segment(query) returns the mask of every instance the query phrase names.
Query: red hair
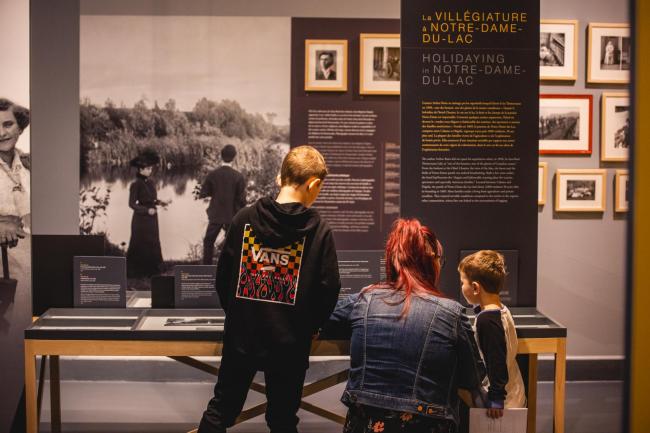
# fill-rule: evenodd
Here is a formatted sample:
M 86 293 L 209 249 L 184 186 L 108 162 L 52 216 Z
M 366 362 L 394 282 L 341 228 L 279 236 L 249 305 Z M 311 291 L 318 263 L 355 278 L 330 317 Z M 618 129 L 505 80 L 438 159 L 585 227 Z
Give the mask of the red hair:
M 422 224 L 416 219 L 398 219 L 394 223 L 386 244 L 385 256 L 386 260 L 386 282 L 395 292 L 403 292 L 404 298 L 404 306 L 401 316 L 405 315 L 409 312 L 411 296 L 426 295 L 445 296 L 437 289 L 441 269 L 442 247 L 434 232 Z M 380 287 L 380 285 L 370 286 L 369 290 Z

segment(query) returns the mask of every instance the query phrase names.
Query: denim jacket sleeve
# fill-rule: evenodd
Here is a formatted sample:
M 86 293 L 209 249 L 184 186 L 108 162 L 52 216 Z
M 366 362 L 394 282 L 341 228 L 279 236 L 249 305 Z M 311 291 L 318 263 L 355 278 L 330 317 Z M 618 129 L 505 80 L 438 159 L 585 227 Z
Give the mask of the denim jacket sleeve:
M 459 319 L 458 340 L 458 360 L 459 364 L 458 369 L 459 373 L 458 378 L 458 387 L 472 391 L 479 390 L 486 374 L 485 366 L 480 356 L 471 324 L 468 317 L 462 313 Z
M 341 296 L 339 299 L 337 304 L 328 321 L 323 327 L 321 334 L 333 339 L 340 338 L 349 338 L 351 333 L 351 318 L 354 307 L 358 301 L 360 296 L 359 294 L 353 294 L 355 295 Z

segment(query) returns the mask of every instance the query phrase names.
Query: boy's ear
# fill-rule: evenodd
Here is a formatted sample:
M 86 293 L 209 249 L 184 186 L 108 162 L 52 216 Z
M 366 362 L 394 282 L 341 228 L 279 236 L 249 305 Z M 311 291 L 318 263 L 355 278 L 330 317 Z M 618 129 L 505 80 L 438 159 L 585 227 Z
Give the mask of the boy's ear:
M 308 184 L 308 190 L 311 190 L 318 187 L 321 184 L 322 180 L 318 178 L 313 178 Z
M 481 286 L 480 283 L 474 281 L 471 283 L 474 293 L 479 294 L 481 290 Z
M 275 181 L 277 186 L 280 187 L 282 186 L 281 177 L 281 176 L 279 173 L 276 177 Z

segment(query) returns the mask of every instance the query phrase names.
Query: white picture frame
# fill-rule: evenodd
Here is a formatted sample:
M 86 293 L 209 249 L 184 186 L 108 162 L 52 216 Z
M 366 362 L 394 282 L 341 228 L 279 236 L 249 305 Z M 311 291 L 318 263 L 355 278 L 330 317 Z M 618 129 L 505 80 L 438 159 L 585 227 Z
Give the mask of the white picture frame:
M 547 193 L 548 169 L 548 163 L 544 162 L 538 162 L 538 195 L 537 200 L 538 206 L 546 205 Z
M 615 177 L 615 212 L 619 213 L 628 212 L 629 207 L 630 191 L 630 182 L 628 170 L 616 170 Z
M 630 70 L 633 50 L 631 45 L 632 41 L 629 24 L 623 23 L 590 23 L 588 27 L 588 46 L 587 83 L 618 84 L 627 84 L 630 80 Z
M 557 169 L 556 174 L 555 212 L 604 212 L 606 200 L 606 185 L 607 171 L 604 169 Z
M 630 125 L 630 98 L 628 92 L 622 93 L 603 93 L 601 101 L 601 138 L 600 143 L 601 161 L 615 162 L 626 161 L 629 159 L 629 150 L 632 143 Z
M 542 19 L 540 25 L 540 51 L 539 55 L 540 69 L 540 80 L 545 81 L 561 80 L 562 81 L 574 81 L 577 79 L 578 51 L 578 20 Z
M 542 94 L 539 100 L 539 154 L 577 154 L 590 155 L 592 151 L 592 128 L 593 96 L 589 94 L 574 95 L 570 94 Z
M 401 56 L 400 47 L 400 34 L 370 34 L 362 33 L 360 36 L 360 94 L 365 95 L 400 95 Z

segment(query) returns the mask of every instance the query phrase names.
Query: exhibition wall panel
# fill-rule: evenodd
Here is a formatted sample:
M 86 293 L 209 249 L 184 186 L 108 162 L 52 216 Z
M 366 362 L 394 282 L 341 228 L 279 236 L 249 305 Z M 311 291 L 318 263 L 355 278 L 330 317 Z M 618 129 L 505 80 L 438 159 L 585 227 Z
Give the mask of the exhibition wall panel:
M 541 19 L 578 19 L 578 68 L 576 81 L 558 82 L 542 81 L 540 88 L 540 94 L 593 95 L 592 155 L 540 155 L 540 161 L 548 163 L 547 204 L 539 207 L 538 307 L 568 328 L 567 350 L 569 355 L 599 357 L 603 356 L 622 357 L 624 352 L 625 296 L 625 275 L 626 213 L 615 212 L 614 196 L 615 170 L 627 168 L 626 162 L 601 162 L 601 95 L 605 93 L 628 91 L 624 85 L 587 84 L 587 27 L 590 22 L 625 23 L 629 20 L 626 3 L 615 4 L 606 0 L 541 0 Z M 554 212 L 553 201 L 555 194 L 555 173 L 557 169 L 607 169 L 605 212 L 587 213 Z
M 589 22 L 626 22 L 626 6 L 603 0 L 541 0 L 541 18 L 579 19 L 578 44 L 578 78 L 576 82 L 542 83 L 540 91 L 544 93 L 590 94 L 594 95 L 593 150 L 592 156 L 542 156 L 539 160 L 548 162 L 549 174 L 547 189 L 552 194 L 555 169 L 560 168 L 607 168 L 608 199 L 605 212 L 594 216 L 558 214 L 553 211 L 552 200 L 539 209 L 538 308 L 569 328 L 568 355 L 601 356 L 617 356 L 623 354 L 625 215 L 614 216 L 610 192 L 613 187 L 614 169 L 624 168 L 624 163 L 601 163 L 599 145 L 600 93 L 622 90 L 621 86 L 586 86 L 586 27 Z M 34 231 L 39 234 L 77 234 L 79 230 L 79 117 L 78 25 L 80 10 L 78 0 L 59 0 L 54 8 L 48 6 L 49 1 L 32 0 L 32 58 L 38 63 L 32 65 L 33 112 L 37 123 L 32 147 L 35 171 L 33 179 Z M 170 14 L 181 14 L 184 9 L 189 14 L 273 16 L 399 18 L 399 2 L 394 0 L 320 3 L 293 1 L 272 2 L 224 2 L 218 7 L 207 1 L 173 1 L 145 2 L 83 0 L 81 4 L 81 13 L 89 14 L 122 14 L 125 9 L 131 14 Z M 64 22 L 59 29 L 49 27 L 58 22 Z

